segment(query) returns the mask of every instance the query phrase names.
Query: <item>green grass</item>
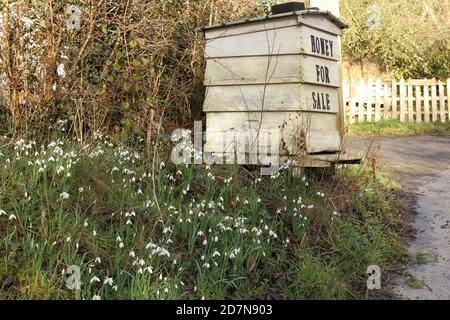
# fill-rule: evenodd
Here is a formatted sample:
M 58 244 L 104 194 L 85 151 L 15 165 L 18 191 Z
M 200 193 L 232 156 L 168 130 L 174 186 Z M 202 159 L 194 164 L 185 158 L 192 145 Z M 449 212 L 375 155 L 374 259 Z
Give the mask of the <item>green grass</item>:
M 421 251 L 416 254 L 415 263 L 418 264 L 422 264 L 420 265 L 436 262 L 439 260 L 438 254 L 435 252 L 427 252 Z
M 388 136 L 401 135 L 422 135 L 426 134 L 441 135 L 450 135 L 450 122 L 442 123 L 416 123 L 402 122 L 395 120 L 386 120 L 381 122 L 367 122 L 354 124 L 349 127 L 349 134 L 352 135 L 362 136 L 381 135 Z
M 408 272 L 406 272 L 405 275 L 405 279 L 407 286 L 411 288 L 412 289 L 422 289 L 424 286 L 422 281 L 418 280 L 415 276 Z
M 369 265 L 378 264 L 385 274 L 394 268 L 405 254 L 400 241 L 401 221 L 397 199 L 387 180 L 376 179 L 363 168 L 341 169 L 334 180 L 319 181 L 312 177 L 294 177 L 287 167 L 274 176 L 258 178 L 244 168 L 236 166 L 174 166 L 168 159 L 169 144 L 165 143 L 155 157 L 155 166 L 144 164 L 141 151 L 132 143 L 122 144 L 116 140 L 99 139 L 85 147 L 67 138 L 57 137 L 50 143 L 19 140 L 10 145 L 4 136 L 0 145 L 0 273 L 0 299 L 7 299 L 165 299 L 347 299 L 363 297 L 367 278 L 366 270 Z M 81 288 L 75 291 L 66 287 L 67 271 L 70 266 L 80 267 Z

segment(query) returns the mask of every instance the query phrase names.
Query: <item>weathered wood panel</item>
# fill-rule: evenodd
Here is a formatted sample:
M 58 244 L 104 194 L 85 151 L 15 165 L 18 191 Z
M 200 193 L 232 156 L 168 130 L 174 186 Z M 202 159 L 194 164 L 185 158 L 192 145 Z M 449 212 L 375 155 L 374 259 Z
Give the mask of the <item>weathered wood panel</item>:
M 314 15 L 308 16 L 304 15 L 306 16 L 299 16 L 299 22 L 305 25 L 306 25 L 325 31 L 325 32 L 330 33 L 334 35 L 341 35 L 342 31 L 342 30 L 331 21 L 325 17 L 321 16 Z
M 279 111 L 283 110 L 288 111 L 298 111 L 302 110 L 329 113 L 337 113 L 339 108 L 337 90 L 329 87 L 290 83 L 290 84 L 247 85 L 243 86 L 215 86 L 207 88 L 204 104 L 204 112 L 210 112 L 225 111 L 229 112 L 248 111 Z
M 233 36 L 251 33 L 263 31 L 283 28 L 293 26 L 298 26 L 300 23 L 296 16 L 289 16 L 276 19 L 253 23 L 247 24 L 243 24 L 216 29 L 208 30 L 205 32 L 205 36 L 206 40 L 212 40 L 216 38 Z
M 207 58 L 227 57 L 258 56 L 288 54 L 297 54 L 302 52 L 301 26 L 293 26 L 279 29 L 273 29 L 234 36 L 218 38 L 207 42 L 205 49 L 205 54 Z
M 300 55 L 285 55 L 281 56 L 264 56 L 238 57 L 207 59 L 204 84 L 206 86 L 229 85 L 261 84 L 274 83 L 297 83 L 301 82 L 336 87 L 340 87 L 338 64 L 334 61 L 323 59 L 317 57 Z
M 229 149 L 229 144 L 226 140 L 226 132 L 231 130 L 254 129 L 258 130 L 260 128 L 262 134 L 271 130 L 279 130 L 279 134 L 282 140 L 280 143 L 280 155 L 291 155 L 296 154 L 299 150 L 301 141 L 299 141 L 303 131 L 306 137 L 306 152 L 311 153 L 338 151 L 340 146 L 340 139 L 337 130 L 337 114 L 323 114 L 299 112 L 234 112 L 230 113 L 226 112 L 213 112 L 207 114 L 207 126 L 205 152 L 224 152 Z
M 340 54 L 337 36 L 305 26 L 298 25 L 277 29 L 271 29 L 232 36 L 215 38 L 207 41 L 205 49 L 205 58 L 232 57 L 255 56 L 294 54 L 304 53 L 337 61 L 340 60 Z

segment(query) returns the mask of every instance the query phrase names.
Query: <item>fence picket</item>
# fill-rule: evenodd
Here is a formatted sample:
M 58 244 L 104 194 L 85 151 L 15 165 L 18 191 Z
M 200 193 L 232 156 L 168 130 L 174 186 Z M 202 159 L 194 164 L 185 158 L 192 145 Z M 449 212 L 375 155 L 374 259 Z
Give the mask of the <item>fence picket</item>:
M 448 121 L 450 121 L 450 78 L 448 79 L 447 80 L 447 103 L 448 117 Z
M 405 94 L 406 96 L 405 89 L 406 91 L 405 83 L 404 79 L 401 79 L 400 82 L 400 121 L 403 122 L 405 121 Z
M 424 119 L 426 123 L 429 123 L 430 121 L 430 111 L 429 106 L 430 108 L 429 99 L 429 88 L 426 84 L 424 87 Z
M 365 88 L 365 81 L 364 79 L 360 79 L 359 87 L 358 92 L 358 122 L 364 122 L 364 112 L 365 94 L 364 96 Z
M 422 106 L 421 93 L 421 89 L 419 85 L 417 85 L 415 86 L 416 94 L 415 104 L 416 110 L 416 121 L 417 123 L 421 123 L 422 121 Z
M 381 85 L 381 81 L 382 80 L 378 79 L 376 81 L 376 87 L 375 96 L 376 94 L 375 101 L 375 120 L 376 122 L 380 121 L 381 117 L 381 92 L 382 88 Z
M 436 86 L 434 83 L 431 87 L 431 96 L 432 114 L 432 122 L 437 122 L 437 99 Z
M 372 121 L 372 111 L 373 113 L 372 106 L 372 89 L 372 80 L 373 79 L 369 78 L 366 92 L 367 92 L 367 114 L 367 121 L 370 122 Z
M 387 82 L 384 84 L 383 93 L 383 107 L 384 119 L 388 119 L 390 118 L 389 107 L 389 85 Z M 450 82 L 450 79 L 449 80 Z
M 413 85 L 411 84 L 411 80 L 408 80 L 407 90 L 407 94 L 408 114 L 408 122 L 413 122 L 414 120 L 413 100 Z
M 439 81 L 438 85 L 439 87 L 439 106 L 440 120 L 441 122 L 445 122 L 446 120 L 446 115 L 444 99 L 444 87 L 442 81 Z
M 396 120 L 398 119 L 397 104 L 397 84 L 396 80 L 392 80 L 392 88 L 391 86 L 392 92 L 392 119 Z

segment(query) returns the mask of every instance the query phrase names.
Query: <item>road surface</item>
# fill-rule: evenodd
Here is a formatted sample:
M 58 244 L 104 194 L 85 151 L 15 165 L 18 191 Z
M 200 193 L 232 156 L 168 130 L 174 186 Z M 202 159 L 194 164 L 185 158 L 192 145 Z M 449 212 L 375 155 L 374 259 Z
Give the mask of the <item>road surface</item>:
M 412 226 L 415 236 L 408 247 L 410 262 L 404 275 L 396 280 L 392 292 L 401 299 L 450 299 L 450 137 L 434 136 L 412 136 L 410 137 L 381 137 L 371 138 L 353 137 L 348 140 L 348 147 L 350 151 L 366 151 L 370 148 L 369 152 L 379 159 L 382 169 L 386 174 L 401 184 L 406 192 L 414 195 L 416 215 L 412 218 Z

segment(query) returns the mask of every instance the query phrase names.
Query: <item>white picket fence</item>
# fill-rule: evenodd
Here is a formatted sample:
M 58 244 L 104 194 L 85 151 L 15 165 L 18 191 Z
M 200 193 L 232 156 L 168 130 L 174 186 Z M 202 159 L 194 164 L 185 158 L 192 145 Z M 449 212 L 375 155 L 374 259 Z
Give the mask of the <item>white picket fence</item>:
M 346 111 L 346 119 L 349 124 L 368 121 L 380 121 L 384 119 L 396 119 L 402 122 L 415 122 L 419 123 L 424 122 L 443 122 L 450 121 L 450 78 L 445 82 L 432 79 L 416 79 L 383 81 L 379 79 L 375 80 L 369 78 L 368 80 L 362 79 L 343 82 L 343 92 Z

